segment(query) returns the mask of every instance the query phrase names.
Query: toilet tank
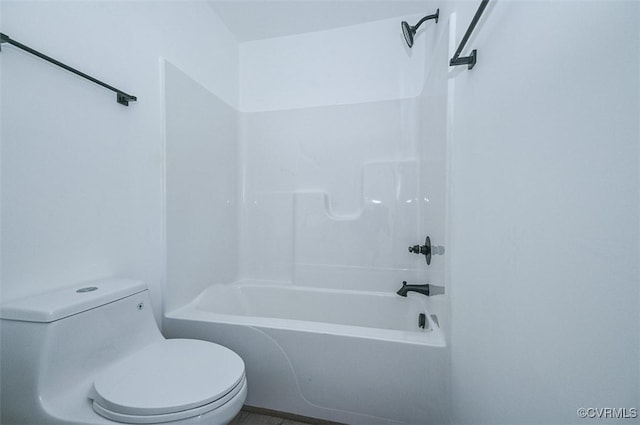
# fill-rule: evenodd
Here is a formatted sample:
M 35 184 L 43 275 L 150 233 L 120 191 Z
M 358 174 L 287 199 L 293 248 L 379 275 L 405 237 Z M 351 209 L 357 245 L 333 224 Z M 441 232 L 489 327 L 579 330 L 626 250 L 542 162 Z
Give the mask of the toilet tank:
M 0 306 L 0 393 L 2 409 L 2 423 L 20 422 L 14 415 L 26 409 L 46 410 L 48 401 L 60 398 L 71 392 L 88 394 L 95 375 L 108 366 L 147 345 L 162 339 L 153 315 L 146 285 L 141 281 L 125 279 L 107 279 L 83 284 L 6 303 Z

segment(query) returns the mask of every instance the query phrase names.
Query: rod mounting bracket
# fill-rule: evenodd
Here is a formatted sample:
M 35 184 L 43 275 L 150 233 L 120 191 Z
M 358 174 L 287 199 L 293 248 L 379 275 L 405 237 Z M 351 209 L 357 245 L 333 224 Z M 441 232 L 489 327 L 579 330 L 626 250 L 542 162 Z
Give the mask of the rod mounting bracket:
M 129 102 L 131 101 L 135 101 L 138 99 L 134 96 L 130 96 L 122 93 L 117 93 L 117 103 L 121 104 L 125 106 L 129 106 Z
M 5 43 L 9 42 L 9 37 L 6 35 L 2 33 L 0 33 L 0 52 L 2 48 L 1 47 L 2 44 Z
M 459 57 L 454 60 L 453 57 L 450 61 L 450 66 L 467 65 L 469 70 L 473 69 L 476 63 L 477 59 L 477 51 L 478 50 L 474 49 L 469 56 L 463 57 Z
M 459 57 L 462 51 L 470 37 L 487 5 L 490 0 L 482 0 L 470 24 L 453 56 L 450 60 L 450 66 L 467 65 L 469 70 L 473 69 L 477 61 L 477 51 L 475 48 L 468 57 Z

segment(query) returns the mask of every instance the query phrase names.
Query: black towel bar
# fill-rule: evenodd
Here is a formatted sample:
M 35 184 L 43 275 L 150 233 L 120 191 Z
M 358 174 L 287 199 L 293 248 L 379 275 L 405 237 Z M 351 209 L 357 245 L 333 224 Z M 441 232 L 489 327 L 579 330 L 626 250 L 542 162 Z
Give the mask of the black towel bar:
M 27 46 L 12 39 L 7 34 L 0 33 L 0 45 L 4 43 L 8 43 L 40 58 L 56 65 L 64 69 L 112 91 L 116 93 L 118 103 L 123 105 L 128 106 L 130 101 L 136 101 L 137 97 L 129 94 L 88 75 L 52 58 Z
M 475 48 L 468 57 L 459 57 L 461 53 L 486 7 L 489 1 L 490 0 L 482 0 L 482 1 L 475 14 L 453 57 L 450 59 L 450 66 L 467 65 L 469 70 L 475 66 L 477 59 L 477 51 Z

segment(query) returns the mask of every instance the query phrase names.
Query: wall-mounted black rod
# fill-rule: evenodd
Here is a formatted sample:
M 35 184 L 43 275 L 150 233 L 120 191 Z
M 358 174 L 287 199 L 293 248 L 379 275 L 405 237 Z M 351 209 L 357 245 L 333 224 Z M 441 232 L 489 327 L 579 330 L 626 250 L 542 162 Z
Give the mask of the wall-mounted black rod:
M 468 69 L 472 69 L 475 65 L 477 60 L 477 51 L 475 48 L 468 57 L 458 57 L 461 53 L 477 24 L 489 1 L 490 0 L 482 0 L 482 1 L 471 22 L 454 55 L 450 61 L 450 66 L 468 65 Z
M 129 94 L 88 75 L 52 58 L 27 46 L 12 39 L 7 34 L 0 33 L 0 45 L 3 43 L 8 43 L 40 58 L 56 65 L 66 70 L 84 78 L 110 90 L 116 93 L 117 97 L 117 102 L 128 107 L 129 101 L 136 101 L 137 97 Z

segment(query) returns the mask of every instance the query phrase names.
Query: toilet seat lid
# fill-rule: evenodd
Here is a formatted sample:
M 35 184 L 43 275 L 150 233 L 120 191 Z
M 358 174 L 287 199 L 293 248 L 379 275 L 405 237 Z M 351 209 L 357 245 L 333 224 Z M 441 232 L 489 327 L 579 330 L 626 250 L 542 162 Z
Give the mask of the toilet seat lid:
M 104 371 L 94 382 L 92 397 L 97 404 L 111 411 L 131 415 L 158 415 L 191 409 L 213 402 L 223 397 L 241 383 L 244 377 L 244 363 L 238 355 L 229 349 L 213 343 L 197 340 L 173 339 L 158 342 L 148 346 Z

